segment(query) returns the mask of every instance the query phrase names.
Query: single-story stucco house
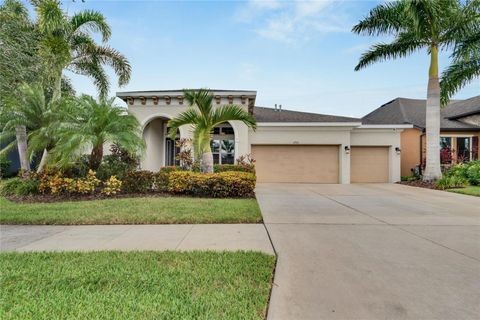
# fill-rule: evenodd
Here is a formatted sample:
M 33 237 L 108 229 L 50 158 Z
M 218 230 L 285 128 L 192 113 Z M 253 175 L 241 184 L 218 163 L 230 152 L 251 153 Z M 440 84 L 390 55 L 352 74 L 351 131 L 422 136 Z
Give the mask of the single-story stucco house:
M 362 123 L 367 125 L 396 124 L 412 124 L 412 128 L 404 130 L 401 134 L 401 176 L 410 176 L 417 168 L 421 169 L 425 159 L 425 130 L 426 100 L 418 99 L 397 98 L 378 108 L 362 118 Z M 445 165 L 478 159 L 480 128 L 480 95 L 469 99 L 453 101 L 441 110 L 441 130 L 440 134 L 441 156 L 441 162 Z
M 256 117 L 258 127 L 254 132 L 243 123 L 235 121 L 219 126 L 213 133 L 212 149 L 215 163 L 233 163 L 241 155 L 251 154 L 256 161 L 257 178 L 259 182 L 334 183 L 389 182 L 400 181 L 401 153 L 401 143 L 400 136 L 403 130 L 413 128 L 412 124 L 400 123 L 364 124 L 361 119 L 348 117 L 291 111 L 280 108 L 259 107 L 255 105 L 257 91 L 229 90 L 212 90 L 214 97 L 214 105 L 235 104 L 242 106 Z M 146 144 L 146 153 L 141 165 L 142 169 L 157 171 L 163 166 L 175 164 L 176 144 L 167 137 L 167 122 L 189 107 L 184 101 L 182 90 L 118 92 L 117 96 L 126 102 L 130 111 L 136 116 L 141 124 Z M 183 126 L 179 131 L 179 136 L 183 138 L 191 138 L 191 129 Z

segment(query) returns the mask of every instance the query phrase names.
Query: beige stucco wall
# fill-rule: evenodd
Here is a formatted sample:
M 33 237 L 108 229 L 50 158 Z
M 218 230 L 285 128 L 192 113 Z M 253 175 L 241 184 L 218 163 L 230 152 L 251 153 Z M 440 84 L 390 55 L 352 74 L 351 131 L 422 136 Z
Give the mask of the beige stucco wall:
M 389 182 L 396 182 L 401 180 L 401 154 L 397 154 L 396 147 L 400 148 L 401 144 L 400 137 L 402 130 L 396 129 L 369 129 L 355 128 L 351 134 L 351 146 L 385 146 L 389 147 L 389 162 L 390 166 L 389 173 Z

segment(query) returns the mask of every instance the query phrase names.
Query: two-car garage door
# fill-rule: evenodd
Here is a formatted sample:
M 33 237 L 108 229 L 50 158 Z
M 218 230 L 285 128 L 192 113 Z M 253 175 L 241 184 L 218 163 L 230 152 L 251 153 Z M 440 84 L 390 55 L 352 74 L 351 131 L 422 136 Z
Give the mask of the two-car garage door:
M 258 182 L 280 182 L 303 183 L 339 183 L 339 146 L 333 145 L 252 145 L 252 154 L 254 159 L 256 159 L 256 169 Z M 350 170 L 352 183 L 359 182 L 388 182 L 389 178 L 389 163 L 388 159 L 389 147 L 352 147 L 350 158 L 351 166 Z

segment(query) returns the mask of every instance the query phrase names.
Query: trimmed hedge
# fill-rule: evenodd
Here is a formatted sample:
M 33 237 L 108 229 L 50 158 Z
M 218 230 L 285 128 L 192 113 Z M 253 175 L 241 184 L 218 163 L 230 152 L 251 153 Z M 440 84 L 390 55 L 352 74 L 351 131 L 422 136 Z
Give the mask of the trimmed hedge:
M 208 174 L 185 171 L 172 171 L 169 175 L 168 191 L 175 194 L 183 194 L 197 196 L 202 196 L 218 198 L 231 197 L 253 197 L 256 183 L 256 175 L 246 172 L 235 172 L 233 171 Z
M 90 170 L 85 178 L 71 178 L 60 172 L 50 172 L 46 171 L 40 174 L 32 173 L 28 177 L 12 179 L 5 181 L 0 191 L 4 195 L 27 195 L 39 193 L 57 195 L 82 194 L 86 195 L 100 193 L 107 196 L 119 193 L 139 193 L 164 192 L 205 197 L 223 198 L 228 197 L 235 197 L 240 198 L 253 197 L 256 183 L 256 176 L 247 165 L 224 165 L 216 167 L 224 171 L 208 174 L 190 171 L 184 171 L 177 167 L 162 167 L 159 173 L 148 171 L 129 171 L 123 179 L 118 179 L 115 175 L 106 180 L 97 179 L 95 172 Z
M 255 173 L 255 169 L 254 165 L 243 165 L 225 164 L 215 164 L 214 167 L 214 172 L 218 173 L 221 172 L 228 172 L 232 171 L 243 172 Z

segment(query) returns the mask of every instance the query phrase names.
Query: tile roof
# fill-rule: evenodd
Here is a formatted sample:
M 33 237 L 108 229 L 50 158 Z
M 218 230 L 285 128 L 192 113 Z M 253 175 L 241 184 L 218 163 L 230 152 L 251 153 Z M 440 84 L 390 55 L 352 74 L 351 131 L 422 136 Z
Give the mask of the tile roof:
M 253 110 L 253 114 L 258 122 L 348 122 L 361 122 L 361 119 L 357 118 L 339 116 L 295 111 L 282 109 L 280 110 L 272 108 L 262 107 L 255 106 Z
M 362 118 L 362 124 L 411 124 L 419 128 L 425 128 L 426 106 L 426 100 L 418 99 L 397 98 L 376 109 Z M 479 131 L 480 127 L 455 120 L 452 120 L 445 114 L 447 109 L 450 111 L 450 107 L 457 103 L 463 101 L 455 101 L 443 109 L 442 108 L 441 129 L 446 130 L 472 130 Z

